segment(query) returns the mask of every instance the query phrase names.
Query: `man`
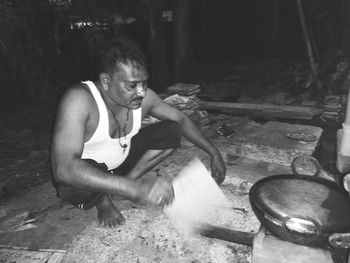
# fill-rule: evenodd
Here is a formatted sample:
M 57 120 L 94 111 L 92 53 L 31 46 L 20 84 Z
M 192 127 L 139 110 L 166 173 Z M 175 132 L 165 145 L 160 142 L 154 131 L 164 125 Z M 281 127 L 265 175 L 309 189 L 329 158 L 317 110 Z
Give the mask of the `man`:
M 113 204 L 110 196 L 116 194 L 131 200 L 137 200 L 147 204 L 164 205 L 170 204 L 174 198 L 173 188 L 170 182 L 162 177 L 138 179 L 158 164 L 180 146 L 180 139 L 183 135 L 211 156 L 211 170 L 214 177 L 220 184 L 224 179 L 226 169 L 221 154 L 203 135 L 190 119 L 181 112 L 163 102 L 155 92 L 147 87 L 147 81 L 148 77 L 144 57 L 136 45 L 129 39 L 121 37 L 103 50 L 100 57 L 101 68 L 98 80 L 94 82 L 90 81 L 83 82 L 69 89 L 64 95 L 59 106 L 52 138 L 51 157 L 53 180 L 58 196 L 63 200 L 85 210 L 96 206 L 99 220 L 103 225 L 112 227 L 125 221 L 124 217 Z M 141 119 L 147 115 L 153 116 L 163 121 L 141 128 Z

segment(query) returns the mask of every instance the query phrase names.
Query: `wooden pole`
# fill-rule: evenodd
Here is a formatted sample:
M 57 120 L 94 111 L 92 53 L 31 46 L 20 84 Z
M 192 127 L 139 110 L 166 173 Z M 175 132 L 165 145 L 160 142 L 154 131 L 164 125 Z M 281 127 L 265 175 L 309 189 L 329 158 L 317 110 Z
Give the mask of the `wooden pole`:
M 318 70 L 315 61 L 311 43 L 310 37 L 308 33 L 307 27 L 304 14 L 303 9 L 301 2 L 301 0 L 296 0 L 299 14 L 300 21 L 303 33 L 304 40 L 306 45 L 307 52 L 311 70 L 312 77 L 315 84 L 316 84 L 317 88 L 320 93 L 320 95 L 324 96 L 324 91 L 323 93 L 322 85 L 318 78 Z
M 278 0 L 273 0 L 271 4 L 272 6 L 272 10 L 271 29 L 271 43 L 272 51 L 275 52 L 278 50 L 278 41 L 280 22 L 280 1 Z
M 174 82 L 190 82 L 193 80 L 194 70 L 194 63 L 190 43 L 190 0 L 173 0 L 174 10 L 174 68 Z
M 165 36 L 165 32 L 164 25 L 162 20 L 163 2 L 162 0 L 148 0 L 148 6 L 149 28 L 150 59 L 151 69 L 151 80 L 152 88 L 159 92 L 164 90 L 170 83 L 169 71 L 168 66 L 168 58 L 167 54 Z

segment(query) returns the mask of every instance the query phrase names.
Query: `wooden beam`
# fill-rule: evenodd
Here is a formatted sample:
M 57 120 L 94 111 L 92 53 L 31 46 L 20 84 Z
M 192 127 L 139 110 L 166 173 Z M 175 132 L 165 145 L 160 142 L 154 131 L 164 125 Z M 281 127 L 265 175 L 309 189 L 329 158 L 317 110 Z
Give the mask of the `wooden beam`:
M 214 238 L 226 241 L 240 244 L 250 246 L 252 246 L 253 241 L 255 234 L 256 233 L 239 231 L 226 228 L 219 227 L 211 225 L 206 225 L 201 228 L 198 231 L 200 235 L 210 238 Z
M 200 106 L 200 109 L 224 111 L 229 111 L 232 113 L 249 113 L 257 115 L 267 115 L 275 117 L 280 117 L 294 119 L 311 119 L 315 116 L 322 114 L 323 110 L 315 107 L 299 106 L 279 105 L 263 104 L 243 103 L 221 102 L 203 101 Z

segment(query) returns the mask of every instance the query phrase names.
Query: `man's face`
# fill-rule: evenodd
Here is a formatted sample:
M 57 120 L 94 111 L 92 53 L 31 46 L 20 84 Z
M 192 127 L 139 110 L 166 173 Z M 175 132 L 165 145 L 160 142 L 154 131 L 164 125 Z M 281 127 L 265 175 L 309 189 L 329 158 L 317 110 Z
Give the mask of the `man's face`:
M 109 85 L 110 91 L 110 95 L 112 100 L 121 105 L 130 109 L 136 109 L 141 107 L 142 101 L 146 94 L 147 90 L 147 83 L 148 75 L 144 67 L 130 62 L 126 64 L 118 64 L 117 70 L 113 74 L 110 81 Z

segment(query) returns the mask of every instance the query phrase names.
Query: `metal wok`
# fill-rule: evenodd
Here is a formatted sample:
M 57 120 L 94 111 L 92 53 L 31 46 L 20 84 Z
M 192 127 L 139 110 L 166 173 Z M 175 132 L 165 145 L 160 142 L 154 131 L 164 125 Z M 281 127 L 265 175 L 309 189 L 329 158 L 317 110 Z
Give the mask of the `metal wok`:
M 350 202 L 348 193 L 335 183 L 325 179 L 306 175 L 290 174 L 271 176 L 260 180 L 253 185 L 249 194 L 250 203 L 253 210 L 260 221 L 270 232 L 284 240 L 290 241 L 298 244 L 310 246 L 331 246 L 337 248 L 350 248 Z

